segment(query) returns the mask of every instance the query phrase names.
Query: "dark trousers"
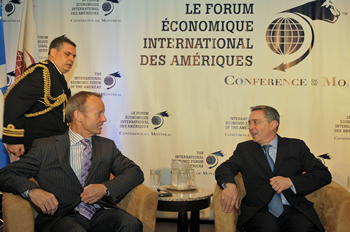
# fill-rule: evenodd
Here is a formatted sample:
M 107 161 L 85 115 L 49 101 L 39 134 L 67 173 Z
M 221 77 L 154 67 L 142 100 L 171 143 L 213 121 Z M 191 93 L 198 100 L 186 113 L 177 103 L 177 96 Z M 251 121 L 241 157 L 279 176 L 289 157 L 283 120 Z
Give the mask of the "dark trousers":
M 266 207 L 258 212 L 248 221 L 244 225 L 244 230 L 242 231 L 249 232 L 317 232 L 318 230 L 314 224 L 310 220 L 297 210 L 294 207 L 285 205 L 284 207 L 284 211 L 278 219 L 270 213 Z
M 50 232 L 63 232 L 61 231 L 70 232 L 128 232 L 142 232 L 143 227 L 142 222 L 135 217 L 123 210 L 118 208 L 113 208 L 109 209 L 98 209 L 93 217 L 89 220 L 83 216 L 79 214 L 70 213 L 58 220 L 51 228 Z

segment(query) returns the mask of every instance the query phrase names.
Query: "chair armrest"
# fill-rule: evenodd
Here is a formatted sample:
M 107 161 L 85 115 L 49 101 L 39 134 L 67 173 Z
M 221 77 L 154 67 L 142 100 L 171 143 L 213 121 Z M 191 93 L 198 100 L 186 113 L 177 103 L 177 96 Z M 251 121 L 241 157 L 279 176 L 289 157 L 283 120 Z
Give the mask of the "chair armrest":
M 28 201 L 17 195 L 10 193 L 3 193 L 2 208 L 4 224 L 4 232 L 17 232 L 19 231 L 34 232 L 34 220 L 33 211 L 31 205 Z
M 216 183 L 212 200 L 214 217 L 215 227 L 215 231 L 216 231 L 224 232 L 235 231 L 236 225 L 236 219 L 238 215 L 237 210 L 233 210 L 229 213 L 225 213 L 222 209 L 220 202 L 221 200 L 221 195 L 222 191 L 218 185 Z
M 236 231 L 237 225 L 237 219 L 240 212 L 241 211 L 234 208 L 231 213 L 226 213 L 222 211 L 221 204 L 220 205 L 221 197 L 222 190 L 216 183 L 212 202 L 213 203 L 213 207 L 215 226 L 215 231 L 225 232 L 225 231 L 229 232 Z M 241 202 L 246 193 L 241 173 L 238 173 L 235 177 L 234 176 L 236 184 L 239 198 L 239 207 L 241 204 Z
M 350 193 L 344 188 L 337 183 L 333 181 L 329 184 L 316 191 L 306 196 L 308 200 L 314 202 L 314 207 L 323 225 L 328 232 L 337 232 L 348 231 L 350 227 Z
M 140 184 L 128 193 L 117 205 L 142 221 L 143 225 L 143 232 L 155 232 L 156 216 L 158 201 L 158 196 L 157 192 L 143 184 Z

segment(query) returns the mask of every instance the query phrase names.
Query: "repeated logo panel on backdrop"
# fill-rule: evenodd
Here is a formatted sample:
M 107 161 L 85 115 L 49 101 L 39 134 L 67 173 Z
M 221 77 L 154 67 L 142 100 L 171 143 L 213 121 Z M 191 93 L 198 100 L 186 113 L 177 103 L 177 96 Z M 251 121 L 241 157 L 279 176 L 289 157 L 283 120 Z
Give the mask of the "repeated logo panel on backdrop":
M 350 47 L 346 36 L 350 33 L 349 18 L 350 1 L 344 0 L 300 0 L 238 1 L 208 0 L 197 2 L 189 0 L 166 1 L 154 0 L 145 1 L 95 0 L 68 0 L 54 1 L 34 0 L 34 10 L 40 59 L 46 59 L 50 41 L 57 36 L 65 35 L 77 43 L 77 59 L 71 71 L 66 75 L 73 93 L 83 89 L 103 93 L 105 102 L 107 120 L 103 129 L 103 135 L 115 140 L 122 152 L 140 165 L 145 174 L 145 184 L 149 185 L 149 168 L 162 168 L 162 184 L 171 184 L 171 159 L 179 159 L 188 163 L 196 170 L 198 186 L 213 189 L 215 184 L 214 173 L 216 167 L 230 156 L 238 143 L 250 138 L 247 122 L 250 113 L 249 106 L 265 104 L 275 107 L 281 113 L 280 136 L 304 139 L 313 153 L 330 168 L 335 181 L 345 186 L 350 160 L 348 155 L 350 135 L 350 113 L 348 104 L 350 83 L 348 66 Z M 24 1 L 2 0 L 6 49 L 7 70 L 10 84 L 13 74 L 18 34 Z

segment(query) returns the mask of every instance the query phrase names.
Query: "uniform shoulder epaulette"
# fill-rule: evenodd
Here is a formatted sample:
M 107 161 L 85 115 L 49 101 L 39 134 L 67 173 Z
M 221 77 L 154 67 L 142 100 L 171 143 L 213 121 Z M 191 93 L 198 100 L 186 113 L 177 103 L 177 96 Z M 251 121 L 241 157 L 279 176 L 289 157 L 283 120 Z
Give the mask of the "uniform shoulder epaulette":
M 25 71 L 18 79 L 16 79 L 14 83 L 9 87 L 5 93 L 3 98 L 4 100 L 5 101 L 8 95 L 14 87 L 28 75 L 35 71 L 35 69 L 39 67 L 43 68 L 47 68 L 46 65 L 48 65 L 48 61 L 40 61 L 39 63 L 35 64 L 27 69 Z
M 22 80 L 28 75 L 32 73 L 38 68 L 42 68 L 44 85 L 44 95 L 42 99 L 38 100 L 40 102 L 44 104 L 47 108 L 44 110 L 38 112 L 27 114 L 24 115 L 27 117 L 34 117 L 45 114 L 50 111 L 54 108 L 59 106 L 63 103 L 63 123 L 65 120 L 65 104 L 67 101 L 67 97 L 62 88 L 63 93 L 55 98 L 51 96 L 51 78 L 49 70 L 47 66 L 48 65 L 48 61 L 42 61 L 28 68 L 13 84 L 6 92 L 4 96 L 4 100 L 5 102 L 6 98 L 11 90 Z

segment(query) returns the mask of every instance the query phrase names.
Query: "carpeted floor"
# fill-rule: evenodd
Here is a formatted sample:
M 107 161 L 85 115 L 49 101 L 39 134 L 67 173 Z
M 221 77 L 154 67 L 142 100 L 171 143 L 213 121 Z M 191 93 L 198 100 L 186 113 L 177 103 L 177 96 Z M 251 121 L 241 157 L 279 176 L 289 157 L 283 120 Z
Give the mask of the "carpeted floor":
M 156 224 L 156 228 L 155 232 L 177 232 L 177 222 L 174 220 L 157 220 Z M 212 221 L 201 221 L 200 224 L 200 232 L 215 232 L 215 230 L 214 225 Z M 2 223 L 0 223 L 1 229 L 0 227 L 0 232 L 3 232 Z M 188 231 L 190 231 L 189 229 Z
M 177 223 L 176 219 L 157 219 L 155 232 L 177 232 Z M 200 221 L 200 232 L 215 232 L 214 223 L 213 221 Z M 0 232 L 3 232 L 2 223 L 0 220 Z M 0 210 L 0 218 L 2 218 L 2 215 Z M 1 206 L 1 201 L 0 203 L 0 208 Z

